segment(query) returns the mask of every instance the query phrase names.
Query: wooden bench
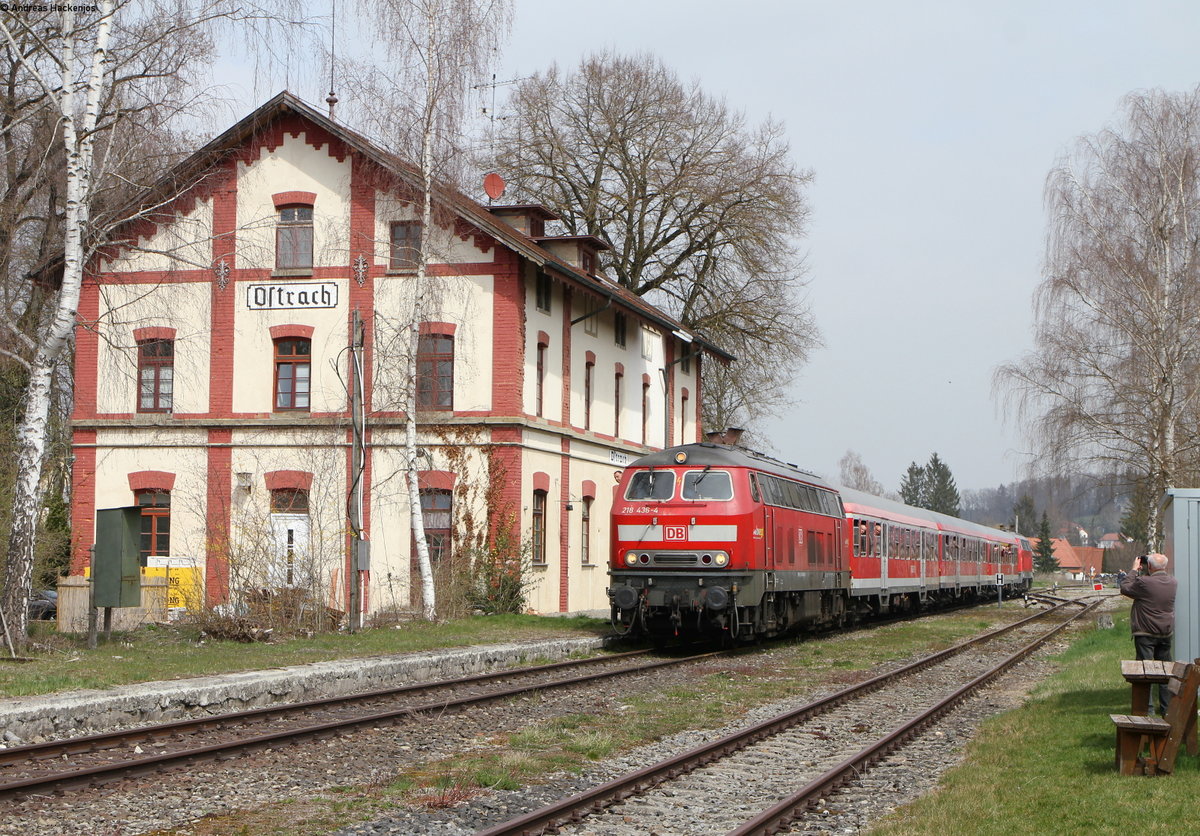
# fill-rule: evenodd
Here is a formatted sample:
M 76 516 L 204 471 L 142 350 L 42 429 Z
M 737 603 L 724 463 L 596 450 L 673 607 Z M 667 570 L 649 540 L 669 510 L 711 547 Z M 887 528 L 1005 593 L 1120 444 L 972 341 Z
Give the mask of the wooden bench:
M 1116 766 L 1122 775 L 1146 774 L 1155 775 L 1172 773 L 1179 747 L 1186 742 L 1189 755 L 1197 755 L 1197 691 L 1200 687 L 1200 664 L 1176 662 L 1169 664 L 1171 671 L 1167 684 L 1171 697 L 1165 719 L 1135 714 L 1109 716 L 1117 729 Z
M 1122 660 L 1121 665 L 1122 676 L 1132 685 L 1131 715 L 1149 715 L 1150 696 L 1153 684 L 1167 685 L 1177 663 L 1151 660 L 1140 661 L 1130 660 Z

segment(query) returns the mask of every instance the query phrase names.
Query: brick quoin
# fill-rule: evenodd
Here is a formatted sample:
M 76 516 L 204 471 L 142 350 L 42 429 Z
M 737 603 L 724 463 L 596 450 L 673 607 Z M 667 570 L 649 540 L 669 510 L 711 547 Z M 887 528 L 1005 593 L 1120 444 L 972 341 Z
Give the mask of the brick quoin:
M 213 429 L 208 431 L 207 470 L 206 537 L 207 550 L 205 572 L 206 604 L 213 606 L 228 601 L 229 587 L 228 545 L 230 538 L 230 501 L 232 493 L 232 429 Z
M 76 420 L 95 418 L 97 409 L 99 335 L 97 334 L 100 303 L 100 286 L 93 277 L 86 277 L 82 285 L 77 315 L 75 361 L 75 387 L 74 406 L 72 418 Z
M 498 246 L 495 251 L 494 269 L 493 316 L 493 356 L 492 409 L 495 414 L 515 416 L 524 413 L 523 399 L 525 340 L 525 288 L 520 272 L 520 260 L 516 253 Z
M 235 162 L 230 160 L 223 164 L 213 198 L 213 235 L 212 250 L 214 270 L 223 259 L 231 272 L 226 288 L 221 288 L 214 273 L 211 289 L 210 374 L 209 386 L 210 396 L 209 413 L 214 417 L 228 417 L 232 416 L 235 348 L 234 320 L 236 289 L 236 267 L 237 183 Z
M 664 447 L 674 446 L 675 432 L 675 363 L 676 344 L 674 340 L 669 337 L 663 341 L 665 345 L 664 356 L 666 375 L 665 412 L 666 410 L 665 424 Z M 683 350 L 687 350 L 687 346 L 683 346 Z
M 368 161 L 355 153 L 351 158 L 350 214 L 349 290 L 349 309 L 347 313 L 347 345 L 353 345 L 355 336 L 353 326 L 355 310 L 363 322 L 362 383 L 364 414 L 370 414 L 373 402 L 373 354 L 375 283 L 382 272 L 375 259 L 376 184 L 379 174 Z M 371 434 L 368 429 L 366 455 L 361 482 L 363 500 L 362 537 L 369 541 L 371 528 L 372 449 L 369 445 Z M 346 468 L 347 487 L 353 483 L 353 431 L 347 432 Z M 353 579 L 352 552 L 352 535 L 347 519 L 346 550 L 344 571 L 347 579 Z M 360 604 L 364 613 L 369 610 L 370 572 L 364 572 L 362 588 L 363 598 Z M 349 581 L 344 586 L 345 607 L 348 611 L 351 585 Z M 365 269 L 356 273 L 356 264 L 365 264 Z M 352 415 L 351 403 L 346 403 L 347 414 Z M 361 274 L 364 282 L 360 285 L 358 279 Z
M 560 510 L 559 530 L 560 550 L 559 612 L 569 612 L 569 536 L 570 514 L 568 507 L 570 499 L 570 460 L 571 444 L 570 439 L 563 437 L 561 441 L 560 476 L 560 494 L 559 498 Z
M 563 290 L 562 321 L 562 382 L 561 391 L 562 395 L 561 422 L 564 427 L 570 427 L 574 426 L 571 416 L 571 384 L 572 376 L 571 359 L 572 355 L 571 324 L 573 309 L 573 292 L 569 286 L 564 285 Z
M 508 533 L 511 542 L 517 543 L 521 540 L 523 465 L 521 448 L 522 432 L 521 427 L 490 427 L 490 443 L 496 446 L 492 450 L 492 471 L 489 475 L 493 479 L 502 480 L 498 498 L 498 507 L 489 509 L 489 535 L 493 542 L 500 531 L 500 525 L 507 519 L 510 525 Z
M 97 438 L 97 431 L 77 429 L 73 434 L 73 446 L 71 523 L 72 535 L 70 569 L 70 575 L 81 575 L 86 567 L 90 565 L 90 551 L 94 538 L 94 518 L 96 501 L 95 486 L 96 463 L 97 459 L 95 445 Z

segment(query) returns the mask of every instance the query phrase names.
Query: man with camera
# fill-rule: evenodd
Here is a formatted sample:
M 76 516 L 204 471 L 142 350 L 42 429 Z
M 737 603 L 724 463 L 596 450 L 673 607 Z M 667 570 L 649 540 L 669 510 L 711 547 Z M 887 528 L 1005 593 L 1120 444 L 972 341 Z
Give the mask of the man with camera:
M 1174 627 L 1174 608 L 1177 586 L 1177 580 L 1166 573 L 1168 559 L 1164 554 L 1141 555 L 1135 560 L 1132 572 L 1120 584 L 1121 594 L 1132 599 L 1131 624 L 1137 660 L 1172 661 L 1171 647 Z M 1165 717 L 1169 695 L 1165 686 L 1158 685 L 1158 698 L 1161 715 Z

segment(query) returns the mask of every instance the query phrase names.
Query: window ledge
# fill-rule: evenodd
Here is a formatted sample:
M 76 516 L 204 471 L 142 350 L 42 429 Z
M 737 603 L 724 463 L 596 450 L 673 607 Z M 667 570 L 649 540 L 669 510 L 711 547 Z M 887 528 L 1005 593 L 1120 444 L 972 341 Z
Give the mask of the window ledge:
M 272 277 L 313 277 L 313 268 L 308 268 L 276 268 L 271 274 Z
M 419 269 L 415 267 L 405 268 L 390 268 L 385 270 L 385 275 L 392 276 L 415 276 Z

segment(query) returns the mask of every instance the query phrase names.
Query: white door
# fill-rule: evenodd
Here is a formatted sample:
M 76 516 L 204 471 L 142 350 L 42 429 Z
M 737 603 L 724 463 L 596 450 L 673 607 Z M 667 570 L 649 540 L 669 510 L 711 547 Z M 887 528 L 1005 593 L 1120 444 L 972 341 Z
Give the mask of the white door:
M 268 575 L 268 582 L 271 587 L 308 587 L 311 579 L 309 554 L 310 528 L 309 515 L 303 514 L 273 513 L 271 518 L 274 552 Z

